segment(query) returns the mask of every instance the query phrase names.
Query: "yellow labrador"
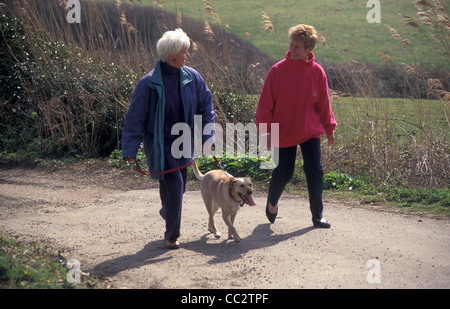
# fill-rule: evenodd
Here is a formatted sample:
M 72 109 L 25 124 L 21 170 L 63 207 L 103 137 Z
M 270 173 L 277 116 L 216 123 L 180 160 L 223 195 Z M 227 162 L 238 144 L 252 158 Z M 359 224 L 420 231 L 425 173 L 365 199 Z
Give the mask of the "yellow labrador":
M 251 196 L 253 192 L 251 179 L 244 177 L 235 178 L 230 174 L 221 170 L 213 170 L 208 172 L 204 175 L 200 172 L 194 160 L 193 170 L 195 175 L 201 182 L 201 191 L 203 199 L 209 215 L 208 230 L 215 235 L 218 239 L 221 235 L 217 229 L 214 222 L 214 215 L 220 206 L 222 210 L 222 216 L 224 221 L 228 227 L 228 239 L 234 238 L 235 242 L 240 242 L 240 238 L 234 226 L 234 220 L 239 209 L 245 203 L 251 206 L 256 205 Z

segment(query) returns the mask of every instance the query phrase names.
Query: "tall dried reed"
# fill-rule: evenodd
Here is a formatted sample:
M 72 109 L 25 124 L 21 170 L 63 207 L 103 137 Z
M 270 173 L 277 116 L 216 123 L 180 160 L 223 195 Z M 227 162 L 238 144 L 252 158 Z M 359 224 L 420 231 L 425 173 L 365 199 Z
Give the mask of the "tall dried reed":
M 269 16 L 263 11 L 262 14 L 262 22 L 264 26 L 264 30 L 268 31 L 270 34 L 274 33 L 276 37 L 279 49 L 280 49 L 281 54 L 283 54 L 283 50 L 284 50 L 281 45 L 276 29 L 271 20 Z
M 119 148 L 121 122 L 131 99 L 133 88 L 139 78 L 152 69 L 158 59 L 155 49 L 157 41 L 165 31 L 181 26 L 192 39 L 192 53 L 188 64 L 199 70 L 213 91 L 218 121 L 224 123 L 229 121 L 227 113 L 223 111 L 221 104 L 224 92 L 239 93 L 243 98 L 247 91 L 256 92 L 260 85 L 252 80 L 249 75 L 262 68 L 251 69 L 250 65 L 261 53 L 244 41 L 228 34 L 221 27 L 221 19 L 208 2 L 204 0 L 205 26 L 182 17 L 180 13 L 171 14 L 164 10 L 141 6 L 134 2 L 117 0 L 113 3 L 104 3 L 92 1 L 81 1 L 81 23 L 67 23 L 67 1 L 54 0 L 42 2 L 9 0 L 5 2 L 0 11 L 16 17 L 26 24 L 25 33 L 27 40 L 37 37 L 29 47 L 34 65 L 43 73 L 36 74 L 22 86 L 27 102 L 22 102 L 24 123 L 35 125 L 39 128 L 35 137 L 38 142 L 38 148 L 46 147 L 43 141 L 58 141 L 59 152 L 70 151 L 81 154 L 95 154 L 98 147 L 107 142 Z M 47 42 L 54 42 L 62 48 L 48 52 Z M 104 123 L 107 118 L 115 132 L 105 132 Z M 20 134 L 10 124 L 4 123 L 14 135 Z M 105 140 L 105 133 L 111 135 L 113 142 Z M 258 61 L 263 64 L 270 61 L 269 56 L 262 60 Z M 35 89 L 45 89 L 45 95 Z M 164 8 L 164 1 L 159 1 L 159 5 Z M 209 19 L 217 25 L 211 25 Z M 66 54 L 58 56 L 57 52 Z

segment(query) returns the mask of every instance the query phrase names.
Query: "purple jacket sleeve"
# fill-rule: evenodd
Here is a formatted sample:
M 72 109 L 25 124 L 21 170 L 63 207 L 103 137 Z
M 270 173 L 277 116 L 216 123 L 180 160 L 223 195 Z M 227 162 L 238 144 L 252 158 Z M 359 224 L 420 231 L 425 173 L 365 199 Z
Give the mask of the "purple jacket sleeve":
M 147 117 L 149 108 L 150 90 L 145 84 L 145 80 L 143 77 L 136 86 L 123 126 L 122 133 L 122 154 L 123 158 L 130 157 L 135 158 L 136 156 L 144 135 L 147 122 Z

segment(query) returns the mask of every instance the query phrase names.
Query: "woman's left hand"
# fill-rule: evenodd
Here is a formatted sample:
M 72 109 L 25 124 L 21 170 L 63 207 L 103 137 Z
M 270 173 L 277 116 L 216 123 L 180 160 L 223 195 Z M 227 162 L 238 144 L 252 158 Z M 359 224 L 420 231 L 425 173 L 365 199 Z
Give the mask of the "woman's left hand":
M 335 137 L 334 132 L 330 134 L 326 134 L 326 137 L 328 141 L 328 144 L 329 146 L 334 144 L 335 140 Z

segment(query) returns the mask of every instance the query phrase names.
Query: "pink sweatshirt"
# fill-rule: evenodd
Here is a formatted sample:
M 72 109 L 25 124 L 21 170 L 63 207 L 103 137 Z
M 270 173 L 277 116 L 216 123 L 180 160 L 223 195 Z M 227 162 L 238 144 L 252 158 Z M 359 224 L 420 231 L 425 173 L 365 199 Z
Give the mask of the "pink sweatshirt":
M 290 60 L 290 51 L 288 51 L 285 58 L 273 66 L 267 76 L 261 93 L 256 112 L 256 123 L 259 129 L 261 123 L 267 123 L 267 133 L 271 132 L 271 123 L 279 123 L 279 141 L 278 146 L 283 148 L 300 144 L 312 138 L 319 138 L 323 133 L 332 134 L 336 127 L 336 122 L 330 104 L 328 92 L 327 77 L 322 67 L 314 61 L 314 53 L 309 53 L 307 61 Z M 266 133 L 260 130 L 261 134 Z

